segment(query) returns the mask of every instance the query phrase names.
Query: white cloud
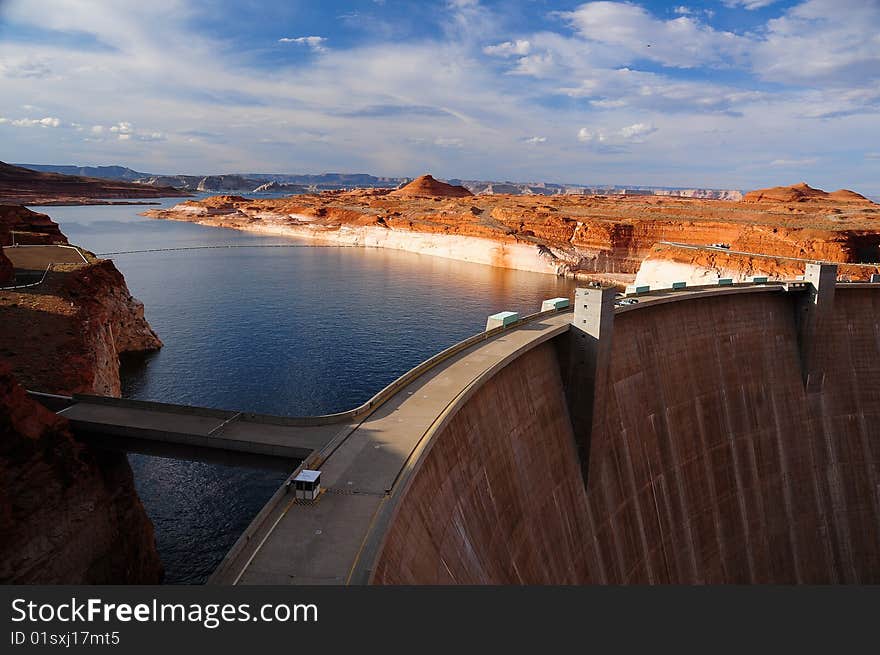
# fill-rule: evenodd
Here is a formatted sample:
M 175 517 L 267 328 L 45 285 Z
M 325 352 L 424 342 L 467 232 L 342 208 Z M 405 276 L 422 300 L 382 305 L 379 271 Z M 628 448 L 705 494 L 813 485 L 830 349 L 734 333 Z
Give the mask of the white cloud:
M 812 157 L 814 158 L 790 159 L 776 159 L 770 162 L 769 166 L 778 167 L 787 167 L 810 166 L 818 163 L 818 158 Z
M 497 44 L 484 47 L 483 52 L 489 55 L 505 57 L 516 55 L 520 56 L 529 54 L 531 47 L 529 40 L 517 40 L 515 41 L 508 41 Z
M 870 160 L 880 160 L 880 152 L 867 152 L 864 154 L 864 158 Z
M 875 0 L 807 0 L 787 10 L 781 17 L 768 21 L 764 38 L 757 39 L 753 45 L 752 66 L 755 73 L 765 79 L 786 84 L 827 85 L 834 87 L 849 87 L 865 89 L 880 82 L 880 3 Z
M 327 41 L 327 37 L 315 36 L 304 36 L 302 37 L 283 37 L 278 40 L 279 43 L 292 43 L 305 45 L 315 52 L 325 52 L 326 50 L 323 44 Z
M 587 3 L 562 15 L 582 37 L 586 40 L 614 48 L 619 56 L 624 56 L 627 60 L 650 59 L 671 67 L 690 68 L 698 66 L 727 66 L 733 61 L 742 60 L 748 50 L 749 40 L 731 32 L 719 31 L 688 15 L 669 20 L 658 19 L 641 6 L 627 3 L 602 1 Z
M 621 137 L 626 140 L 637 140 L 642 139 L 657 131 L 657 128 L 652 125 L 645 123 L 638 123 L 621 128 L 619 131 Z
M 0 60 L 0 77 L 14 78 L 37 79 L 49 77 L 52 73 L 47 61 L 43 58 L 6 57 Z
M 724 0 L 724 5 L 731 8 L 742 7 L 748 10 L 754 10 L 766 7 L 776 2 L 778 0 Z
M 34 127 L 57 128 L 62 126 L 62 121 L 56 117 L 46 117 L 38 119 L 25 118 L 17 119 L 11 119 L 3 117 L 0 117 L 0 123 L 5 124 L 9 124 L 15 127 Z
M 547 137 L 541 136 L 532 136 L 524 139 L 525 143 L 533 145 L 541 144 L 547 142 Z
M 606 140 L 604 133 L 592 130 L 583 126 L 578 132 L 577 137 L 579 141 L 588 143 L 596 141 L 601 142 Z
M 464 139 L 457 137 L 436 137 L 434 140 L 434 145 L 446 148 L 459 148 L 463 147 L 464 143 Z
M 651 124 L 647 123 L 636 123 L 631 125 L 626 126 L 610 131 L 600 128 L 600 129 L 584 127 L 579 130 L 577 134 L 578 140 L 584 143 L 595 144 L 611 144 L 621 145 L 627 143 L 641 143 L 649 136 L 659 130 Z

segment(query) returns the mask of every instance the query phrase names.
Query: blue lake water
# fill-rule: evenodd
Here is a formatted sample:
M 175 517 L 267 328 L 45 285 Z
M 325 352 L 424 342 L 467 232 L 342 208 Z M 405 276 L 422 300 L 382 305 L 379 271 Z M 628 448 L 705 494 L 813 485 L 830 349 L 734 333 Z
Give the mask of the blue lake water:
M 112 256 L 134 295 L 145 303 L 147 318 L 166 345 L 159 353 L 125 362 L 122 389 L 125 397 L 282 415 L 305 415 L 340 411 L 359 404 L 413 366 L 450 345 L 483 329 L 487 315 L 505 309 L 533 313 L 545 298 L 572 295 L 574 283 L 554 276 L 517 272 L 422 255 L 378 249 L 309 247 L 293 248 L 251 247 L 118 255 Z M 286 476 L 279 472 L 130 455 L 138 491 L 154 525 L 168 583 L 202 583 Z M 141 217 L 142 206 L 39 207 L 57 221 L 70 241 L 96 253 L 208 245 L 252 245 L 309 242 Z M 180 200 L 162 200 L 166 207 Z

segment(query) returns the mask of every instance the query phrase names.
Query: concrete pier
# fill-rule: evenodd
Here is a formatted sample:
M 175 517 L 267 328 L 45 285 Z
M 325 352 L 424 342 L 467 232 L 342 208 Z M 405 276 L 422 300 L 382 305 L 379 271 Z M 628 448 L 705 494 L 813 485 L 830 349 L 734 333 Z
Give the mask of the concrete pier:
M 824 386 L 829 355 L 828 342 L 832 328 L 837 271 L 837 266 L 833 264 L 809 263 L 805 267 L 804 282 L 809 285 L 799 305 L 798 324 L 798 339 L 804 384 L 808 393 L 822 392 Z
M 567 369 L 567 400 L 582 470 L 585 477 L 588 469 L 590 435 L 595 421 L 600 420 L 604 404 L 600 395 L 605 384 L 612 344 L 616 292 L 614 288 L 580 288 L 576 290 L 574 312 L 569 340 L 569 353 L 570 363 Z

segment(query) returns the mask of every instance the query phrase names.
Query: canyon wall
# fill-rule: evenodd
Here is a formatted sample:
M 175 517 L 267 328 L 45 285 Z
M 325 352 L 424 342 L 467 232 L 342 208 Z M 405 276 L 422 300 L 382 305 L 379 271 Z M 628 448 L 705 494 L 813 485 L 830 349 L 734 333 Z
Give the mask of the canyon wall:
M 28 397 L 5 366 L 0 365 L 0 527 L 0 584 L 158 584 L 162 577 L 162 568 L 155 546 L 153 528 L 136 494 L 131 473 L 124 455 L 94 451 L 74 440 L 65 421 Z
M 568 334 L 513 361 L 473 395 L 432 439 L 398 506 L 373 569 L 375 583 L 880 583 L 880 296 L 880 290 L 838 286 L 830 329 L 816 341 L 825 370 L 820 390 L 805 391 L 796 317 L 804 299 L 795 292 L 744 293 L 643 306 L 615 314 L 609 361 L 594 395 L 598 407 L 589 426 L 572 423 L 564 391 L 590 384 L 569 362 L 577 342 Z M 576 443 L 584 444 L 583 467 L 577 464 Z
M 332 243 L 388 247 L 510 268 L 559 274 L 595 273 L 636 274 L 645 255 L 659 242 L 677 242 L 692 245 L 727 243 L 732 249 L 775 256 L 851 263 L 880 261 L 880 234 L 876 222 L 880 207 L 866 200 L 852 201 L 830 193 L 821 200 L 789 203 L 724 201 L 653 196 L 467 195 L 469 191 L 422 178 L 397 191 L 370 189 L 328 192 L 269 199 L 254 199 L 227 195 L 185 202 L 168 209 L 146 211 L 144 215 L 257 232 L 322 239 Z
M 686 282 L 688 286 L 716 284 L 720 278 L 728 278 L 736 282 L 746 282 L 757 276 L 766 277 L 770 280 L 793 280 L 804 273 L 806 259 L 790 258 L 759 254 L 752 254 L 707 248 L 697 249 L 668 244 L 658 244 L 652 247 L 640 265 L 635 280 L 635 285 L 647 285 L 654 289 L 671 287 L 673 282 Z M 838 263 L 838 275 L 841 280 L 854 281 L 869 281 L 872 274 L 880 273 L 880 264 Z
M 0 291 L 0 583 L 58 584 L 159 583 L 163 575 L 152 527 L 135 489 L 126 455 L 101 451 L 75 441 L 66 422 L 28 397 L 20 385 L 35 391 L 64 394 L 79 393 L 120 396 L 119 357 L 122 353 L 152 351 L 163 345 L 144 318 L 143 305 L 131 296 L 123 277 L 111 261 L 95 260 L 88 264 L 55 264 L 41 285 Z M 20 230 L 36 243 L 67 243 L 66 238 L 47 216 L 16 207 L 0 207 L 0 228 Z

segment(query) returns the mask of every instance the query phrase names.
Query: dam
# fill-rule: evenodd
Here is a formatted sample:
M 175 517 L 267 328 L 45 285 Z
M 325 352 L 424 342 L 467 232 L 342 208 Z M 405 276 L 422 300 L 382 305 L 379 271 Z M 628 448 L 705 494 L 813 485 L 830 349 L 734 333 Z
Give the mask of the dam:
M 215 584 L 448 584 L 875 583 L 880 581 L 880 283 L 837 283 L 834 265 L 807 264 L 803 281 L 748 283 L 650 291 L 619 300 L 611 288 L 578 289 L 573 308 L 546 311 L 472 337 L 423 363 L 359 408 L 335 416 L 288 419 L 312 450 L 254 520 L 208 581 Z M 304 470 L 320 471 L 322 489 L 316 500 L 299 499 L 292 489 L 292 479 Z

